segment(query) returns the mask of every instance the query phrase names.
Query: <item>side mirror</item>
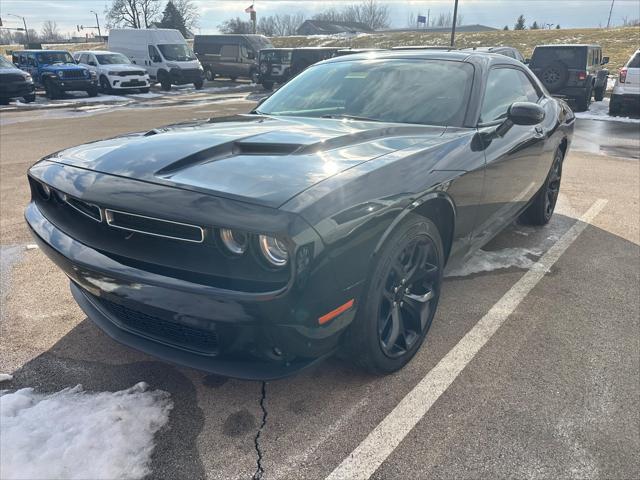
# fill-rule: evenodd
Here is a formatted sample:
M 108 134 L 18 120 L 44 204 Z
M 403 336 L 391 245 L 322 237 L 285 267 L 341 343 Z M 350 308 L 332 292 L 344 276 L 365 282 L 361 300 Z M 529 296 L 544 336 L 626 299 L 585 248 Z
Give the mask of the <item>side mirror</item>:
M 160 63 L 162 62 L 161 58 L 157 55 L 154 55 L 152 59 L 153 62 L 156 63 Z
M 531 60 L 530 58 L 525 58 L 524 62 L 525 64 L 529 64 Z
M 247 54 L 247 58 L 253 60 L 255 59 L 255 53 L 251 51 L 248 51 Z
M 502 137 L 515 125 L 529 126 L 541 123 L 545 117 L 545 110 L 537 104 L 530 102 L 515 102 L 509 107 L 506 120 L 496 129 L 496 135 Z
M 602 60 L 601 65 L 605 65 L 609 63 L 609 57 L 606 56 L 602 58 Z

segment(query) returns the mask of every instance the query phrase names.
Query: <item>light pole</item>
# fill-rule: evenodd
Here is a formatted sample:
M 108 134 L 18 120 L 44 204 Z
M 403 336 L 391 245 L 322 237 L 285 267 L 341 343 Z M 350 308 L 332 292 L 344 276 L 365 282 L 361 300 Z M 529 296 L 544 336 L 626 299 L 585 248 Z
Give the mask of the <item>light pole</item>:
M 27 43 L 30 43 L 30 40 L 28 31 L 26 23 L 25 17 L 20 16 L 18 15 L 7 13 L 8 16 L 12 16 L 14 17 L 21 18 L 23 22 L 25 34 L 26 35 Z
M 99 22 L 98 15 L 95 11 L 91 10 L 90 13 L 92 13 L 95 15 L 97 28 L 98 32 L 98 36 L 101 38 L 102 37 L 101 34 Z
M 612 0 L 612 1 L 609 14 L 607 25 L 607 29 L 611 27 L 610 26 L 612 12 L 614 5 L 615 0 Z
M 451 34 L 451 47 L 453 47 L 455 43 L 455 33 L 457 20 L 458 0 L 455 0 L 452 29 Z

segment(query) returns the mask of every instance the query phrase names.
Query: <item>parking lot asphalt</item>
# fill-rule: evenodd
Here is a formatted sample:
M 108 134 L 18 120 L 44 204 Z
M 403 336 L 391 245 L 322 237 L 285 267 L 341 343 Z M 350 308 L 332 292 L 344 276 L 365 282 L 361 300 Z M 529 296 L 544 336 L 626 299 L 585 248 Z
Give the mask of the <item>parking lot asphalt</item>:
M 95 327 L 72 301 L 66 278 L 38 249 L 26 248 L 31 242 L 21 215 L 29 197 L 24 175 L 28 166 L 43 155 L 72 145 L 187 120 L 247 112 L 255 103 L 249 98 L 219 98 L 198 103 L 79 112 L 70 110 L 50 116 L 18 111 L 0 113 L 0 240 L 2 259 L 2 311 L 0 327 L 0 372 L 14 374 L 14 381 L 3 383 L 2 388 L 32 387 L 46 393 L 81 384 L 89 391 L 117 391 L 141 381 L 170 393 L 175 404 L 168 426 L 157 435 L 152 464 L 153 478 L 250 478 L 261 468 L 265 479 L 325 478 L 351 457 L 358 466 L 360 446 L 388 438 L 369 439 L 385 418 L 398 443 L 373 471 L 372 478 L 640 478 L 640 323 L 640 167 L 634 142 L 640 132 L 621 123 L 578 120 L 575 145 L 565 162 L 560 202 L 550 225 L 540 229 L 514 224 L 483 249 L 492 252 L 518 252 L 530 260 L 513 264 L 534 266 L 579 226 L 579 233 L 510 312 L 413 426 L 407 430 L 392 412 L 437 367 L 449 371 L 449 355 L 502 302 L 532 269 L 511 267 L 446 278 L 437 317 L 422 349 L 403 371 L 383 378 L 369 376 L 340 359 L 332 359 L 294 377 L 264 384 L 223 378 L 169 365 L 117 344 Z M 599 211 L 582 226 L 579 219 L 596 205 Z

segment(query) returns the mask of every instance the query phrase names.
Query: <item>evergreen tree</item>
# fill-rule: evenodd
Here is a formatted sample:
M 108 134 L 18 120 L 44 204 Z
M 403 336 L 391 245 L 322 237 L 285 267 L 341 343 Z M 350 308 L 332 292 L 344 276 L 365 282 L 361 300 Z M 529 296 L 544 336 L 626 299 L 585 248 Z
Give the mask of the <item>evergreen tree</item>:
M 505 25 L 503 29 L 504 31 L 508 31 L 509 30 L 509 26 L 507 25 Z
M 524 15 L 521 14 L 518 18 L 514 27 L 514 30 L 525 30 L 525 19 Z
M 556 29 L 561 29 L 561 27 L 558 23 L 558 25 L 556 25 Z
M 186 38 L 187 34 L 187 29 L 185 24 L 185 20 L 171 0 L 169 0 L 163 12 L 163 16 L 161 20 L 158 25 L 161 28 L 166 28 L 179 30 Z
M 539 25 L 538 25 L 537 21 L 534 21 L 530 28 L 531 30 L 535 30 L 540 29 Z

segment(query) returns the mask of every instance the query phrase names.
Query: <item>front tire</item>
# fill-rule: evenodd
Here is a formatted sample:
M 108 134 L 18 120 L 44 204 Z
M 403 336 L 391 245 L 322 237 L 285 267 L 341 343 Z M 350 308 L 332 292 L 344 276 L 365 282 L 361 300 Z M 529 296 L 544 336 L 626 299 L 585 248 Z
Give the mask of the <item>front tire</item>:
M 611 98 L 609 106 L 609 115 L 612 116 L 617 116 L 621 114 L 622 112 L 622 108 L 619 102 Z
M 100 88 L 103 94 L 108 94 L 112 93 L 112 89 L 111 85 L 109 81 L 105 76 L 101 76 L 100 79 Z
M 30 103 L 34 102 L 36 98 L 36 94 L 34 92 L 33 94 L 27 95 L 24 96 L 23 99 L 25 103 Z
M 550 220 L 555 209 L 559 192 L 561 182 L 562 168 L 564 157 L 562 150 L 557 149 L 552 166 L 543 186 L 538 192 L 530 206 L 522 214 L 521 219 L 526 223 L 530 225 L 546 225 Z
M 262 84 L 263 88 L 268 91 L 269 91 L 273 90 L 274 84 L 274 82 L 270 81 L 263 81 Z
M 166 72 L 162 71 L 158 73 L 158 79 L 161 85 L 162 90 L 165 91 L 170 91 L 171 89 L 171 81 L 169 76 Z
M 205 81 L 202 80 L 194 82 L 194 86 L 196 90 L 200 90 L 202 89 L 204 85 L 204 82 Z
M 59 90 L 51 80 L 46 80 L 44 83 L 45 93 L 46 97 L 52 100 L 60 98 L 61 95 Z
M 374 374 L 389 374 L 400 369 L 411 360 L 420 347 L 433 320 L 440 294 L 444 261 L 442 239 L 436 226 L 431 220 L 410 213 L 391 235 L 381 250 L 364 293 L 355 319 L 347 335 L 348 347 L 355 363 Z
M 149 93 L 150 89 L 149 87 L 145 87 L 147 88 L 143 88 L 139 90 L 140 93 L 145 94 Z
M 602 101 L 604 98 L 605 92 L 605 88 L 604 86 L 602 87 L 596 87 L 594 90 L 594 100 L 597 101 Z
M 213 81 L 215 78 L 215 74 L 212 70 L 211 68 L 206 68 L 205 71 L 205 77 L 207 81 Z
M 86 92 L 89 97 L 95 97 L 98 95 L 99 91 L 98 92 L 98 87 L 93 87 L 86 90 Z

